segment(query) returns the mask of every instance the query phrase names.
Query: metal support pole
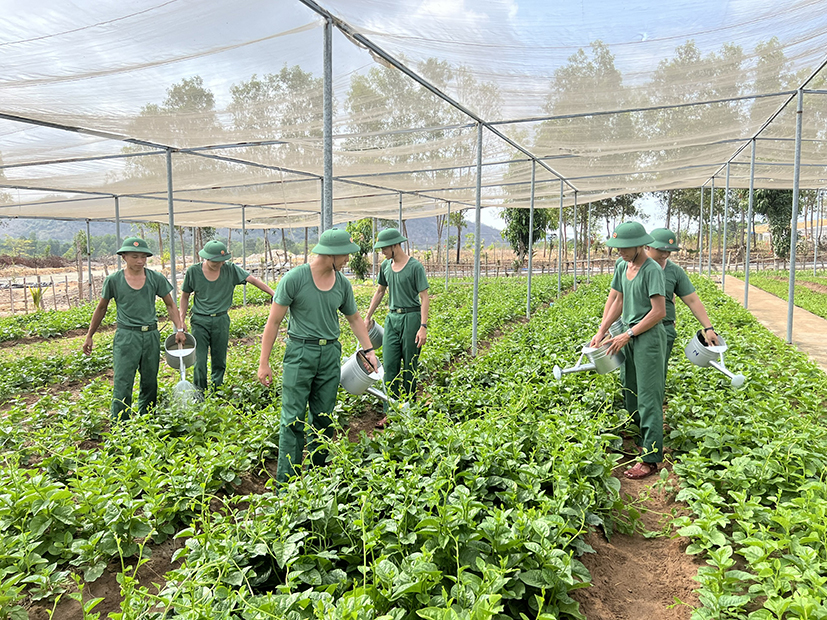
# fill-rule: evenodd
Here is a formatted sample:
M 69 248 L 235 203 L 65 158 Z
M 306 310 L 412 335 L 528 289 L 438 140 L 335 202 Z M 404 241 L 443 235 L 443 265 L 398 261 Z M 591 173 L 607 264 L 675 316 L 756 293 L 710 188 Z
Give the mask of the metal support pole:
M 714 206 L 715 184 L 715 180 L 713 176 L 711 183 L 710 209 L 709 216 L 708 250 L 708 267 L 707 274 L 709 279 L 711 279 L 712 261 L 712 240 L 713 222 Z
M 403 217 L 403 198 L 402 193 L 399 193 L 398 200 L 398 229 L 401 235 L 403 229 L 402 225 Z
M 476 356 L 477 352 L 478 324 L 479 287 L 480 269 L 481 241 L 481 196 L 482 186 L 481 182 L 482 170 L 482 159 L 483 125 L 479 122 L 477 125 L 477 164 L 475 219 L 475 254 L 474 277 L 472 324 L 472 345 L 471 349 L 472 356 Z
M 536 160 L 532 160 L 531 174 L 529 227 L 528 236 L 528 265 L 527 288 L 527 295 L 526 318 L 530 320 L 531 314 L 531 290 L 533 267 L 533 246 L 534 242 L 533 235 L 535 200 Z
M 817 222 L 812 232 L 814 241 L 813 270 L 813 276 L 817 274 L 816 268 L 817 262 L 817 253 L 819 237 L 819 233 L 821 218 L 821 211 L 823 204 L 823 198 L 821 190 L 818 188 L 816 196 L 816 207 Z
M 577 205 L 578 207 L 577 198 L 577 192 L 575 189 L 574 195 L 573 218 L 573 274 L 574 278 L 573 283 L 573 290 L 577 290 L 577 271 L 576 267 L 577 259 Z
M 797 96 L 796 129 L 793 186 L 793 199 L 791 225 L 790 268 L 788 296 L 787 339 L 788 344 L 792 344 L 793 315 L 794 307 L 796 255 L 797 235 L 797 227 L 799 211 L 799 192 L 803 110 L 803 90 L 799 88 Z
M 168 200 L 169 241 L 170 260 L 171 270 L 171 281 L 173 288 L 173 301 L 177 307 L 178 302 L 178 289 L 176 273 L 176 259 L 174 233 L 174 212 L 173 189 L 172 162 L 172 151 L 168 149 L 166 152 L 167 174 Z
M 727 224 L 730 182 L 730 163 L 727 161 L 726 168 L 726 181 L 725 186 L 724 209 L 723 237 L 722 242 L 722 264 L 721 287 L 722 292 L 725 292 L 725 282 L 727 263 L 726 253 L 727 245 L 727 232 L 728 228 Z
M 560 203 L 558 223 L 558 280 L 557 285 L 558 293 L 558 297 L 561 297 L 562 287 L 561 279 L 562 275 L 562 245 L 563 241 L 562 237 L 563 223 L 564 183 L 563 179 L 560 179 Z
M 445 290 L 448 291 L 449 273 L 449 250 L 448 235 L 450 224 L 451 203 L 448 200 L 447 205 L 446 232 L 445 249 Z
M 589 202 L 587 209 L 587 237 L 586 241 L 587 245 L 587 275 L 586 277 L 587 283 L 590 283 L 591 268 L 590 261 L 591 235 L 590 227 L 591 223 L 591 202 Z
M 91 264 L 91 242 L 90 221 L 87 217 L 86 222 L 87 255 L 88 288 L 88 299 L 91 303 L 93 295 L 92 292 L 93 286 Z
M 116 241 L 119 245 L 115 247 L 119 247 L 122 243 L 120 223 L 119 197 L 115 195 L 114 199 L 115 205 L 115 214 L 116 236 Z M 122 259 L 120 254 L 117 254 L 117 268 L 119 271 L 122 267 Z
M 333 188 L 332 184 L 333 178 L 333 129 L 332 125 L 333 113 L 332 57 L 332 34 L 333 26 L 331 18 L 326 18 L 324 28 L 323 80 L 323 192 L 320 234 L 333 226 Z
M 700 192 L 699 217 L 698 248 L 698 276 L 702 275 L 703 269 L 703 262 L 702 258 L 703 254 L 703 217 L 704 191 L 705 187 L 701 185 Z
M 755 168 L 756 146 L 756 141 L 753 137 L 751 147 L 750 180 L 748 202 L 747 235 L 747 241 L 745 259 L 745 274 L 744 297 L 744 309 L 748 308 L 749 283 L 750 267 L 750 256 L 753 226 L 753 209 Z
M 192 257 L 192 264 L 196 264 L 199 262 L 199 258 L 198 251 L 196 245 L 196 227 L 191 227 L 192 243 L 192 248 L 193 252 Z
M 245 271 L 247 270 L 246 259 L 246 206 L 242 205 L 241 209 L 242 213 L 242 258 L 242 267 Z M 243 284 L 243 306 L 246 306 L 247 300 L 247 295 L 246 280 Z
M 373 280 L 374 286 L 377 282 L 378 276 L 378 253 L 374 248 L 373 252 L 372 265 Z M 377 218 L 373 217 L 372 220 L 372 240 L 374 244 L 376 242 L 377 232 Z

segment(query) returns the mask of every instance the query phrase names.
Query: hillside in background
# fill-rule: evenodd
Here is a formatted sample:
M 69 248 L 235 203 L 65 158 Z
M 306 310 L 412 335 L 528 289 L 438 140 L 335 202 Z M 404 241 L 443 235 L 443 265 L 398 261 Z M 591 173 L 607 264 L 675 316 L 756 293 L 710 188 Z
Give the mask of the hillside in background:
M 29 238 L 33 235 L 40 240 L 50 240 L 71 241 L 77 232 L 86 230 L 85 221 L 67 221 L 15 218 L 1 218 L 0 237 Z M 435 217 L 430 217 L 405 221 L 409 238 L 415 247 L 434 247 L 437 242 L 437 231 Z M 92 222 L 90 226 L 91 236 L 96 237 L 115 233 L 115 224 L 111 222 Z M 504 242 L 499 230 L 483 224 L 481 230 L 484 245 Z M 287 236 L 297 242 L 303 242 L 304 233 L 303 229 L 285 229 Z M 138 226 L 131 224 L 121 224 L 122 237 L 138 233 Z M 467 227 L 462 230 L 462 245 L 466 243 L 467 235 L 473 233 L 473 222 L 469 221 Z M 270 229 L 271 243 L 278 244 L 281 239 L 280 229 Z M 249 229 L 248 236 L 252 238 L 263 237 L 263 232 L 258 229 Z M 227 239 L 228 229 L 219 229 L 218 236 Z M 232 238 L 239 239 L 240 229 L 233 229 Z M 318 234 L 313 227 L 310 231 L 310 239 L 314 240 Z M 456 227 L 447 231 L 448 235 L 456 236 Z

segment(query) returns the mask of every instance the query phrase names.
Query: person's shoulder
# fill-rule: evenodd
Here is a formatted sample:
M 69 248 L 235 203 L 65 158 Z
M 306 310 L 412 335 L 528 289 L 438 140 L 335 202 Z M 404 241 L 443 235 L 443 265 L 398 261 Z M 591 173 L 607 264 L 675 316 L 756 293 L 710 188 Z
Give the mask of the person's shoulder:
M 300 280 L 304 274 L 309 273 L 310 268 L 310 264 L 303 264 L 294 267 L 287 271 L 282 277 L 280 281 L 284 281 L 289 282 L 296 280 Z

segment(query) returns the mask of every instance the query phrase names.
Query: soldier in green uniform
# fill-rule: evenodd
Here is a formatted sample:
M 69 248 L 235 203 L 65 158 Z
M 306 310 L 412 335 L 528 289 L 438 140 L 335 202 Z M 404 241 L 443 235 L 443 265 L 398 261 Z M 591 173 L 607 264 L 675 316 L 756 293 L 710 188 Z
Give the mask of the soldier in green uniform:
M 332 436 L 331 415 L 335 406 L 340 376 L 341 345 L 338 340 L 340 331 L 337 311 L 343 313 L 374 368 L 379 366 L 371 345 L 368 332 L 358 312 L 351 284 L 340 271 L 349 261 L 349 254 L 359 250 L 346 231 L 331 229 L 322 234 L 318 243 L 312 250 L 315 255 L 310 263 L 293 268 L 279 281 L 262 339 L 258 379 L 265 386 L 272 385 L 273 375 L 269 360 L 280 324 L 289 308 L 288 339 L 283 359 L 282 398 L 277 476 L 278 481 L 285 482 L 300 468 L 305 441 L 305 428 L 308 424 L 314 432 L 322 432 L 328 437 Z M 311 438 L 307 445 L 314 466 L 325 463 L 326 454 L 318 448 L 318 442 Z
M 211 355 L 211 376 L 213 389 L 222 385 L 225 373 L 230 323 L 228 311 L 232 304 L 234 287 L 248 282 L 272 297 L 275 293 L 268 285 L 248 272 L 229 261 L 231 256 L 224 243 L 214 240 L 207 243 L 199 253 L 204 262 L 191 266 L 187 271 L 183 283 L 180 304 L 181 320 L 185 327 L 190 295 L 194 296 L 190 330 L 196 341 L 195 363 L 193 376 L 195 385 L 202 393 L 206 391 L 208 383 L 207 358 Z
M 386 291 L 389 292 L 389 311 L 385 319 L 382 350 L 384 369 L 384 379 L 387 383 L 389 396 L 395 400 L 415 394 L 416 385 L 416 372 L 420 352 L 427 339 L 427 324 L 429 309 L 429 287 L 423 265 L 405 252 L 401 244 L 407 240 L 396 228 L 381 230 L 373 249 L 381 250 L 385 258 L 380 268 L 377 289 L 372 298 L 365 320 L 366 327 L 370 327 L 372 318 Z M 383 428 L 387 421 L 386 417 L 376 425 Z M 387 412 L 387 402 L 383 405 Z
M 664 372 L 670 356 L 676 336 L 676 312 L 674 299 L 676 294 L 683 301 L 701 324 L 705 340 L 714 347 L 720 344 L 718 336 L 714 330 L 705 308 L 685 271 L 669 259 L 670 253 L 680 249 L 676 242 L 676 236 L 672 231 L 666 228 L 656 228 L 650 234 L 654 240 L 647 248 L 647 253 L 649 257 L 659 264 L 663 271 L 665 283 L 665 302 L 666 316 L 663 321 L 667 337 Z
M 606 305 L 600 328 L 591 343 L 594 347 L 603 341 L 611 325 L 622 315 L 626 331 L 610 340 L 607 353 L 613 354 L 623 349 L 625 360 L 621 373 L 625 406 L 640 429 L 639 446 L 642 450 L 642 460 L 623 474 L 632 479 L 644 478 L 657 472 L 659 463 L 663 460 L 663 430 L 664 360 L 666 336 L 662 321 L 665 316 L 665 289 L 663 273 L 658 264 L 647 256 L 645 246 L 654 241 L 641 224 L 634 222 L 625 222 L 618 226 L 605 245 L 618 249 L 623 261 L 616 265 L 611 287 L 617 293 L 617 303 Z
M 104 282 L 100 300 L 93 314 L 83 348 L 85 354 L 90 354 L 93 348 L 93 337 L 105 316 L 110 300 L 115 299 L 117 311 L 117 327 L 113 344 L 114 379 L 111 412 L 113 421 L 128 420 L 136 371 L 140 372 L 140 387 L 138 403 L 138 410 L 143 416 L 157 401 L 157 378 L 160 360 L 160 336 L 158 331 L 155 298 L 160 296 L 166 305 L 169 316 L 176 329 L 176 342 L 185 342 L 183 325 L 171 294 L 173 287 L 163 275 L 145 267 L 148 257 L 152 256 L 145 241 L 137 236 L 125 239 L 118 253 L 125 259 L 126 267 L 107 277 Z

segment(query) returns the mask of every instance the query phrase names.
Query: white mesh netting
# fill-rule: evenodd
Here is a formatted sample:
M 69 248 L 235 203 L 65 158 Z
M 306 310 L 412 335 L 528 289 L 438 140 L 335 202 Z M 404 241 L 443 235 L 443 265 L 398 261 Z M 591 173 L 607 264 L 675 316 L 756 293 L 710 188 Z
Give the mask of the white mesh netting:
M 720 188 L 729 161 L 731 187 L 749 187 L 751 140 L 757 137 L 755 187 L 792 188 L 797 89 L 804 89 L 800 187 L 817 189 L 827 184 L 825 161 L 827 12 L 820 0 L 742 0 L 726 2 L 557 3 L 480 0 L 474 2 L 329 0 L 319 8 L 333 15 L 333 222 L 369 216 L 396 219 L 401 195 L 404 218 L 416 218 L 476 204 L 477 121 L 483 121 L 481 205 L 528 207 L 532 160 L 536 161 L 536 205 L 559 206 L 562 177 L 565 204 L 598 200 L 626 193 L 698 187 L 715 177 Z M 66 3 L 55 0 L 8 0 L 0 33 L 0 216 L 114 219 L 116 196 L 123 221 L 167 221 L 167 152 L 170 148 L 176 225 L 240 227 L 242 211 L 249 227 L 318 225 L 323 178 L 323 18 L 309 0 L 198 0 Z

